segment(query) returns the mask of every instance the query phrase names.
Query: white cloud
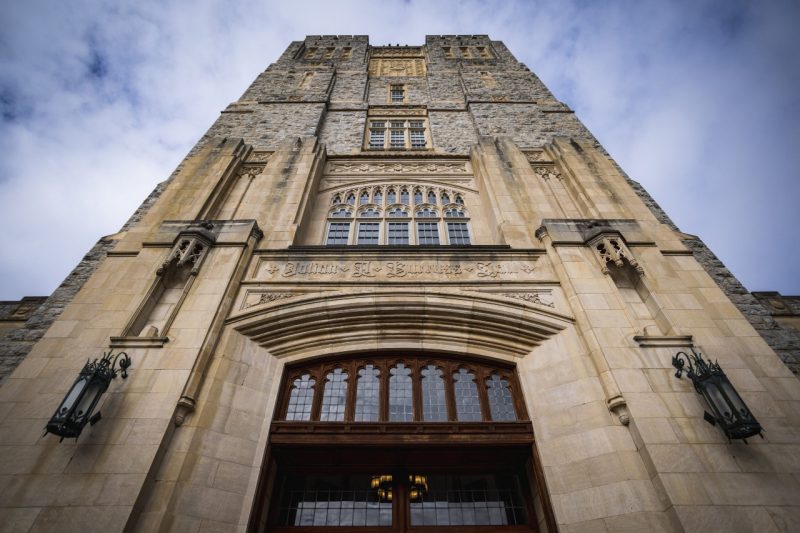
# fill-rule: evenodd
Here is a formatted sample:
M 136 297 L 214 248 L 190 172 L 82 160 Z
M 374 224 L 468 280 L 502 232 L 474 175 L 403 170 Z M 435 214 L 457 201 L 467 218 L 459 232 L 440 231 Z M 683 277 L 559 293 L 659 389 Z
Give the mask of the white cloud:
M 736 2 L 622 2 L 618 3 L 469 1 L 461 2 L 153 2 L 119 3 L 86 1 L 65 3 L 47 2 L 5 3 L 0 16 L 0 100 L 6 120 L 0 123 L 0 222 L 6 230 L 0 235 L 0 298 L 49 293 L 101 235 L 115 232 L 157 183 L 166 178 L 227 103 L 239 97 L 251 81 L 293 41 L 310 34 L 369 34 L 373 44 L 422 44 L 425 34 L 484 33 L 501 40 L 549 85 L 555 95 L 570 104 L 631 176 L 644 184 L 684 231 L 700 235 L 749 288 L 800 294 L 798 238 L 792 222 L 800 188 L 796 179 L 800 68 L 796 53 L 798 9 L 789 2 L 755 6 Z

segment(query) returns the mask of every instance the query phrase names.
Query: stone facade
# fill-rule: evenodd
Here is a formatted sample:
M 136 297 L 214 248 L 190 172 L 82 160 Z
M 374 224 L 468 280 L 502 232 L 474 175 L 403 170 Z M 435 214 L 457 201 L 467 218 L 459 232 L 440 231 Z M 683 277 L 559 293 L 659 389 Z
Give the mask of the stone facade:
M 59 289 L 2 340 L 17 366 L 0 389 L 0 522 L 4 531 L 266 531 L 274 529 L 275 510 L 285 492 L 277 481 L 310 446 L 324 455 L 330 469 L 352 448 L 379 462 L 402 452 L 408 460 L 439 446 L 491 466 L 511 459 L 481 455 L 488 445 L 505 445 L 524 481 L 529 523 L 544 531 L 788 531 L 800 529 L 800 383 L 777 354 L 792 364 L 797 346 L 788 336 L 797 314 L 794 299 L 744 291 L 700 241 L 679 231 L 641 187 L 625 175 L 578 119 L 501 42 L 478 36 L 428 36 L 423 46 L 371 47 L 366 36 L 311 36 L 291 44 L 217 120 L 167 181 L 160 184 L 119 233 L 103 238 Z M 346 359 L 410 356 L 457 365 L 495 365 L 509 372 L 518 419 L 502 423 L 491 416 L 466 424 L 450 406 L 447 421 L 428 422 L 415 395 L 413 422 L 355 422 L 351 406 L 334 422 L 318 421 L 321 393 L 298 423 L 287 421 L 292 369 L 318 363 L 332 371 Z M 708 408 L 687 379 L 675 379 L 672 356 L 694 348 L 719 363 L 763 427 L 767 438 L 732 442 L 702 418 Z M 73 441 L 40 434 L 86 361 L 108 350 L 125 351 L 134 360 L 127 379 L 114 379 L 99 403 L 103 418 Z M 767 329 L 787 335 L 765 343 Z M 403 509 L 393 530 L 405 530 Z

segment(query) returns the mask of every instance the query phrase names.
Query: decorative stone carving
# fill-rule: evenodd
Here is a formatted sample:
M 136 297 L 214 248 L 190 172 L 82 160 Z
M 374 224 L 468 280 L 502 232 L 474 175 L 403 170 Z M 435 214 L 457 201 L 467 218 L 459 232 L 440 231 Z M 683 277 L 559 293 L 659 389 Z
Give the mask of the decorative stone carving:
M 412 77 L 420 77 L 426 75 L 426 68 L 424 59 L 371 59 L 369 63 L 369 76 Z
M 269 160 L 273 153 L 272 151 L 268 151 L 254 150 L 250 154 L 246 161 L 248 163 L 265 163 Z
M 624 259 L 641 275 L 644 275 L 644 270 L 638 263 L 620 235 L 612 235 L 604 234 L 596 237 L 588 242 L 601 264 L 601 269 L 604 274 L 609 274 L 608 263 L 612 262 L 618 267 L 624 266 Z
M 413 163 L 409 162 L 381 163 L 365 162 L 361 163 L 353 162 L 347 162 L 335 163 L 329 163 L 327 170 L 327 174 L 468 174 L 467 162 L 417 162 Z
M 207 221 L 202 221 L 191 225 L 187 230 L 181 232 L 166 260 L 158 270 L 157 275 L 161 276 L 172 263 L 178 268 L 184 265 L 190 265 L 192 269 L 191 274 L 195 276 L 198 272 L 201 264 L 206 255 L 209 248 L 215 240 L 215 237 L 211 231 L 214 227 L 212 223 Z
M 518 299 L 528 302 L 549 307 L 554 308 L 555 306 L 554 302 L 549 302 L 545 301 L 540 297 L 542 296 L 539 292 L 534 291 L 530 292 L 525 292 L 503 293 L 499 293 L 506 297 Z
M 264 304 L 283 299 L 290 298 L 296 296 L 296 293 L 278 292 L 265 292 L 260 294 L 259 300 L 246 306 L 251 307 Z
M 543 159 L 543 155 L 544 155 L 542 151 L 536 151 L 534 152 L 524 152 L 527 159 L 531 163 L 540 161 Z
M 552 178 L 563 180 L 563 178 L 561 174 L 555 171 L 553 167 L 540 167 L 534 167 L 534 172 L 546 181 Z
M 263 164 L 259 165 L 245 164 L 239 169 L 238 174 L 241 177 L 246 177 L 253 178 L 258 175 L 262 173 L 265 167 Z

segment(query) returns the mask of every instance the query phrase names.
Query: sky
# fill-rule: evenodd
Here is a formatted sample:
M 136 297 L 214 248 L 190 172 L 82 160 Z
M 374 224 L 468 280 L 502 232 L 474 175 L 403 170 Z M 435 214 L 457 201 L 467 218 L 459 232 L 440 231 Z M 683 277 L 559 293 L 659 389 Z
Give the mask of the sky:
M 0 7 L 0 260 L 0 301 L 51 293 L 101 236 L 115 233 L 158 182 L 165 180 L 227 104 L 238 99 L 254 78 L 292 42 L 310 34 L 368 34 L 372 45 L 397 44 L 422 45 L 426 34 L 486 34 L 501 41 L 543 80 L 556 97 L 570 106 L 629 175 L 643 185 L 684 232 L 700 236 L 749 290 L 776 290 L 786 294 L 800 294 L 800 234 L 796 226 L 800 202 L 800 3 L 795 1 L 529 1 L 279 1 L 231 0 L 156 1 L 4 1 Z

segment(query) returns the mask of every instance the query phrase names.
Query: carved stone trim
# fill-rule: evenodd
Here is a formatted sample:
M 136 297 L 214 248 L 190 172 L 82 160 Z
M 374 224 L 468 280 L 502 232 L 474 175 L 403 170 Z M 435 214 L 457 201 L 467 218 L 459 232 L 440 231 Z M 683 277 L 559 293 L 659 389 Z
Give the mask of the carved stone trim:
M 271 151 L 253 150 L 250 154 L 246 160 L 246 163 L 266 163 L 270 158 L 274 152 Z
M 548 307 L 555 308 L 555 303 L 546 301 L 542 299 L 543 294 L 537 291 L 530 291 L 526 292 L 514 292 L 498 293 L 503 296 L 511 298 L 523 300 L 523 301 Z
M 469 174 L 469 170 L 466 162 L 362 162 L 329 162 L 326 170 L 327 174 Z
M 592 239 L 588 244 L 601 264 L 601 270 L 605 275 L 609 274 L 608 263 L 612 262 L 618 267 L 624 266 L 624 259 L 641 275 L 644 275 L 644 271 L 637 261 L 620 234 L 601 234 Z
M 534 172 L 546 181 L 552 178 L 555 178 L 563 181 L 563 176 L 554 169 L 554 167 L 548 167 L 538 166 L 534 168 Z
M 253 302 L 248 303 L 246 296 L 243 309 L 265 304 L 279 300 L 293 297 L 298 295 L 297 293 L 283 292 L 264 292 L 259 294 L 259 299 Z M 252 292 L 247 294 L 249 296 L 256 293 Z
M 405 58 L 416 57 L 420 58 L 424 57 L 423 50 L 421 47 L 380 47 L 382 48 L 372 47 L 370 53 L 370 58 Z
M 373 77 L 377 76 L 396 77 L 420 77 L 426 75 L 426 66 L 424 58 L 412 58 L 410 59 L 371 59 L 369 63 L 369 76 Z

